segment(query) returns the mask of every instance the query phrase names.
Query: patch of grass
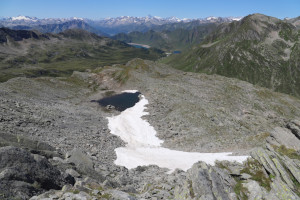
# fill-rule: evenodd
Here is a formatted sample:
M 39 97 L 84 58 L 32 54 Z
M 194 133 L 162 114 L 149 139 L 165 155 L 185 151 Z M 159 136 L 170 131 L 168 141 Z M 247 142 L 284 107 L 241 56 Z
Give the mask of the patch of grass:
M 93 190 L 97 190 L 102 191 L 104 190 L 102 186 L 96 183 L 90 183 L 86 186 L 89 188 Z
M 215 163 L 218 168 L 224 169 L 230 172 L 231 172 L 231 171 L 228 166 L 225 165 L 221 162 L 217 162 Z
M 130 69 L 131 71 L 130 67 L 124 66 L 123 65 L 123 69 L 120 70 L 113 73 L 113 78 L 119 82 L 119 83 L 123 84 L 129 79 L 130 75 Z
M 273 147 L 276 151 L 282 155 L 285 155 L 292 159 L 296 159 L 300 160 L 300 155 L 298 154 L 296 150 L 288 148 L 284 145 L 279 146 L 279 147 L 274 145 Z
M 192 186 L 192 182 L 190 179 L 188 183 L 189 185 L 189 193 L 192 198 L 196 197 L 195 196 L 195 194 Z
M 268 190 L 269 192 L 271 189 L 271 179 L 270 177 L 266 177 L 262 170 L 258 170 L 260 171 L 256 171 L 254 174 L 250 174 L 252 175 L 251 179 L 257 181 L 260 185 L 261 186 Z
M 106 193 L 100 196 L 100 197 L 105 199 L 109 199 L 107 200 L 111 199 L 111 194 Z
M 63 79 L 61 79 L 61 80 L 69 83 L 75 86 L 82 87 L 88 87 L 89 85 L 88 83 L 75 77 L 73 77 L 69 76 L 71 77 L 67 77 Z
M 130 78 L 130 74 L 132 70 L 136 70 L 138 69 L 147 71 L 148 69 L 149 71 L 149 66 L 146 64 L 144 60 L 140 59 L 135 59 L 131 61 L 129 61 L 131 62 L 127 64 L 129 65 L 121 65 L 119 66 L 120 70 L 115 71 L 113 74 L 113 78 L 119 82 L 119 83 L 123 84 Z
M 297 180 L 287 168 L 285 165 L 284 167 L 293 183 L 294 187 L 294 190 L 293 190 L 299 197 L 300 195 L 300 184 Z
M 81 192 L 77 189 L 72 190 L 70 192 L 74 194 L 79 194 Z
M 248 141 L 251 142 L 256 142 L 254 143 L 260 142 L 260 143 L 264 142 L 266 138 L 270 136 L 270 133 L 268 132 L 263 132 L 256 135 L 252 136 L 249 136 Z
M 114 91 L 109 90 L 111 91 L 107 91 L 104 93 L 105 97 L 108 97 L 116 94 L 116 92 Z
M 239 198 L 240 196 L 240 199 L 245 200 L 249 199 L 248 198 L 246 194 L 248 193 L 248 192 L 247 188 L 243 187 L 243 181 L 242 181 L 237 178 L 234 179 L 238 182 L 237 183 L 234 187 L 234 191 Z
M 256 181 L 258 182 L 260 186 L 264 187 L 266 190 L 270 191 L 271 189 L 271 177 L 269 176 L 267 177 L 264 173 L 262 169 L 263 168 L 259 162 L 255 160 L 248 160 L 244 167 L 241 171 L 241 173 L 246 173 L 250 175 L 251 175 L 251 179 Z
M 143 192 L 145 192 L 151 189 L 153 189 L 153 188 L 152 184 L 148 183 L 147 183 L 143 190 Z
M 270 91 L 265 89 L 261 89 L 261 90 L 256 91 L 256 93 L 260 98 L 265 99 L 270 99 L 274 97 L 274 93 Z

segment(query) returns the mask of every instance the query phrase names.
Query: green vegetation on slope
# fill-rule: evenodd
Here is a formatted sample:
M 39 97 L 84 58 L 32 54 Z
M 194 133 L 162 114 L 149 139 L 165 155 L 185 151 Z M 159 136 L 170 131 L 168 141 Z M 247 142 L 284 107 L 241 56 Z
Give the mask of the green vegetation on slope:
M 170 56 L 162 61 L 168 63 L 176 68 L 187 71 L 202 72 L 210 74 L 218 74 L 230 77 L 234 77 L 255 84 L 273 89 L 280 92 L 291 94 L 296 96 L 300 96 L 300 67 L 299 63 L 300 47 L 299 41 L 300 33 L 293 25 L 278 19 L 259 14 L 254 14 L 246 17 L 242 20 L 238 22 L 233 22 L 229 24 L 222 24 L 213 32 L 199 45 L 191 50 L 181 54 Z
M 74 71 L 83 71 L 87 69 L 93 69 L 99 67 L 120 63 L 125 63 L 134 58 L 139 58 L 153 60 L 160 58 L 163 54 L 163 52 L 157 49 L 152 48 L 148 49 L 140 49 L 132 47 L 122 42 L 116 41 L 106 38 L 100 37 L 82 30 L 68 30 L 64 32 L 56 35 L 49 35 L 49 39 L 39 39 L 31 38 L 17 42 L 13 40 L 10 36 L 6 36 L 9 38 L 8 42 L 0 44 L 0 83 L 14 77 L 19 76 L 35 77 L 42 76 L 65 76 L 69 75 Z
M 215 29 L 217 25 L 212 23 L 208 24 L 204 24 L 191 28 L 179 28 L 168 30 L 169 29 L 157 31 L 152 30 L 145 32 L 139 32 L 135 31 L 128 34 L 122 33 L 116 35 L 112 38 L 114 39 L 122 41 L 129 43 L 135 43 L 146 44 L 151 46 L 157 48 L 167 51 L 183 50 L 193 45 L 198 44 L 203 40 L 206 35 L 207 35 Z

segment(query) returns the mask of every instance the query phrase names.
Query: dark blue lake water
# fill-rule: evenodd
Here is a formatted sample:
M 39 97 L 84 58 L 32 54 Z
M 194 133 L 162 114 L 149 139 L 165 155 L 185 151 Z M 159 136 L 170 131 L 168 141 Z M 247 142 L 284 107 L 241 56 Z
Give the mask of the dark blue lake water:
M 140 92 L 132 93 L 125 93 L 127 92 L 123 93 L 107 97 L 104 98 L 99 100 L 92 100 L 92 102 L 96 102 L 100 105 L 104 107 L 106 107 L 109 105 L 110 105 L 114 106 L 116 110 L 121 111 L 127 110 L 126 109 L 134 106 L 139 100 L 139 95 L 141 94 Z
M 180 54 L 182 52 L 180 51 L 173 51 L 173 54 Z

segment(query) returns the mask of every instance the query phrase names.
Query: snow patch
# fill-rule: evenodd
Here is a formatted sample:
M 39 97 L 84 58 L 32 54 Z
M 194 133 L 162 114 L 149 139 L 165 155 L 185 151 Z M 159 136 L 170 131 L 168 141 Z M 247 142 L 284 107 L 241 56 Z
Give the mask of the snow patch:
M 186 152 L 168 149 L 160 146 L 164 142 L 157 137 L 156 136 L 156 131 L 146 120 L 142 119 L 142 116 L 149 114 L 144 111 L 149 101 L 141 94 L 141 100 L 132 107 L 125 110 L 119 115 L 111 117 L 108 117 L 108 127 L 112 134 L 119 136 L 124 141 L 127 143 L 126 147 L 122 147 L 115 149 L 118 158 L 115 160 L 115 164 L 123 166 L 130 169 L 145 165 L 157 165 L 163 168 L 169 168 L 171 173 L 177 168 L 185 171 L 192 167 L 193 164 L 199 161 L 203 161 L 213 166 L 216 160 L 224 160 L 242 162 L 246 160 L 249 156 L 230 156 L 231 152 L 215 153 L 208 153 Z M 138 92 L 135 90 L 126 90 L 122 92 Z

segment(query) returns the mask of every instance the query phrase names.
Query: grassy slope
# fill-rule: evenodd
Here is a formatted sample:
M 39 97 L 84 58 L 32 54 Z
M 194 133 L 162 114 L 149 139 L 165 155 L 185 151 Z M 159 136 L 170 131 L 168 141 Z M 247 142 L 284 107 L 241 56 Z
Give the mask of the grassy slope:
M 177 28 L 173 30 L 169 30 L 155 31 L 151 30 L 144 33 L 142 32 L 132 32 L 128 34 L 120 33 L 112 38 L 119 40 L 130 43 L 129 42 L 145 44 L 168 51 L 181 50 L 185 49 L 195 44 L 199 44 L 203 40 L 205 36 L 211 32 L 216 28 L 216 24 L 203 24 L 203 25 L 191 28 L 192 29 L 184 28 Z
M 300 76 L 299 54 L 300 54 L 299 33 L 292 25 L 278 19 L 257 14 L 246 17 L 240 22 L 235 22 L 228 24 L 222 25 L 214 32 L 208 36 L 202 44 L 180 55 L 176 55 L 166 58 L 163 62 L 172 64 L 175 67 L 187 71 L 193 71 L 211 74 L 215 73 L 229 77 L 233 77 L 276 90 L 282 92 L 295 95 L 300 96 Z
M 140 49 L 134 48 L 124 43 L 96 36 L 92 34 L 82 31 L 78 32 L 73 30 L 66 33 L 57 35 L 51 35 L 50 40 L 45 39 L 41 40 L 31 39 L 24 40 L 20 42 L 11 42 L 3 44 L 0 44 L 0 81 L 3 82 L 13 77 L 20 76 L 34 77 L 41 76 L 65 76 L 71 74 L 74 70 L 81 71 L 88 69 L 93 69 L 98 67 L 120 63 L 125 63 L 134 58 L 140 58 L 154 60 L 162 56 L 162 52 L 156 49 Z

